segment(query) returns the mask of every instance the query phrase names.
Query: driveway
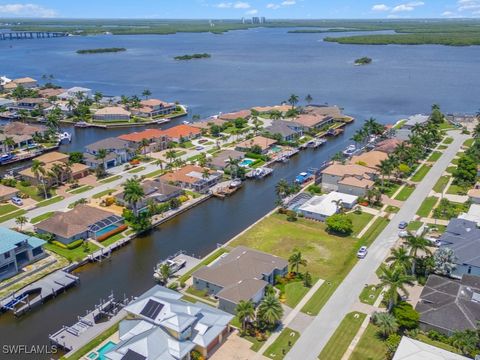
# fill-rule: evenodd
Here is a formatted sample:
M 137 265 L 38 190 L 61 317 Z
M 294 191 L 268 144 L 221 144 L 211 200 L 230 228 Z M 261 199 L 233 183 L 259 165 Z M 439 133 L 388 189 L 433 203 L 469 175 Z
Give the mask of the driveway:
M 227 359 L 232 360 L 249 360 L 254 358 L 258 354 L 250 349 L 252 343 L 247 340 L 242 338 L 238 334 L 236 330 L 234 333 L 230 334 L 228 338 L 214 353 L 210 358 L 212 360 L 223 360 Z M 261 356 L 262 359 L 267 359 L 265 356 Z

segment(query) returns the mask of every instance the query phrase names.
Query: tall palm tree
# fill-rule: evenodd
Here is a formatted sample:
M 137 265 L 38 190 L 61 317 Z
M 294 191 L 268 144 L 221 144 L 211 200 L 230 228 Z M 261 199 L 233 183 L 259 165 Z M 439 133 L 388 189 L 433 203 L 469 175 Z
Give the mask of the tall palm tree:
M 342 214 L 345 213 L 345 207 L 343 201 L 340 199 L 336 199 L 338 200 L 332 200 L 331 202 L 335 204 L 337 212 L 338 213 Z
M 309 106 L 310 104 L 313 100 L 312 96 L 309 94 L 305 97 L 305 101 L 306 101 Z
M 292 107 L 292 111 L 295 107 L 295 106 L 299 101 L 299 97 L 297 95 L 293 94 L 289 96 L 288 102 Z
M 32 163 L 32 167 L 31 168 L 32 172 L 35 176 L 38 183 L 42 185 L 44 192 L 44 197 L 46 198 L 48 197 L 47 188 L 45 180 L 45 177 L 47 173 L 44 167 L 42 166 L 44 165 L 41 161 L 33 159 Z
M 177 154 L 175 150 L 171 149 L 172 150 L 168 150 L 165 155 L 166 159 L 169 160 L 170 165 L 177 157 Z
M 292 271 L 295 269 L 295 273 L 298 273 L 299 271 L 299 267 L 302 266 L 307 266 L 307 260 L 303 258 L 301 252 L 299 251 L 297 251 L 290 256 L 288 260 L 289 263 Z
M 388 312 L 391 312 L 393 308 L 398 302 L 398 292 L 401 291 L 404 295 L 408 296 L 408 292 L 406 289 L 406 285 L 413 286 L 413 282 L 414 278 L 411 276 L 406 274 L 403 270 L 396 267 L 394 268 L 389 268 L 384 265 L 382 265 L 380 269 L 381 273 L 379 276 L 380 282 L 380 286 L 388 288 L 387 292 L 389 299 Z
M 63 164 L 63 173 L 65 177 L 65 180 L 68 181 L 72 180 L 72 164 L 70 162 Z
M 50 170 L 53 176 L 53 178 L 57 186 L 59 186 L 62 181 L 62 176 L 64 173 L 64 167 L 61 165 L 57 163 L 54 163 L 51 168 Z
M 431 252 L 429 248 L 430 243 L 424 237 L 420 236 L 408 236 L 405 240 L 405 244 L 409 249 L 409 254 L 412 259 L 412 267 L 411 272 L 413 276 L 415 273 L 417 263 L 417 259 L 418 251 L 421 251 L 428 255 L 431 255 Z
M 104 175 L 105 175 L 106 169 L 105 163 L 105 159 L 108 154 L 108 151 L 105 149 L 99 149 L 95 157 L 97 160 L 101 160 L 101 164 L 99 164 L 99 166 L 100 172 L 99 170 L 100 177 Z
M 124 185 L 124 198 L 127 203 L 131 206 L 134 214 L 138 216 L 137 205 L 140 201 L 144 198 L 144 191 L 138 179 L 128 179 Z
M 163 170 L 164 166 L 164 161 L 161 159 L 157 159 L 154 164 L 160 167 L 161 170 Z
M 242 332 L 244 333 L 246 329 L 246 324 L 249 322 L 253 321 L 255 317 L 255 308 L 253 302 L 250 300 L 241 300 L 237 305 L 235 309 L 235 310 L 237 317 L 241 323 L 242 327 Z
M 389 257 L 387 257 L 386 262 L 391 263 L 391 268 L 397 268 L 402 270 L 406 273 L 408 273 L 412 267 L 412 258 L 409 253 L 408 249 L 403 245 L 398 248 L 393 248 Z
M 280 321 L 283 315 L 283 309 L 279 300 L 275 296 L 270 294 L 264 297 L 264 298 L 260 303 L 258 307 L 257 313 L 257 317 L 262 321 L 272 327 Z
M 66 106 L 70 113 L 71 112 L 73 111 L 73 110 L 76 106 L 77 105 L 75 99 L 73 98 L 69 98 L 67 101 Z
M 455 263 L 457 259 L 455 253 L 452 249 L 448 248 L 444 248 L 442 247 L 435 252 L 434 256 L 435 268 L 435 272 L 441 275 L 447 276 L 451 274 L 456 267 Z
M 147 153 L 147 151 L 146 151 L 150 143 L 151 142 L 147 139 L 145 138 L 141 140 L 140 147 L 142 150 L 142 152 L 145 156 Z
M 210 170 L 206 168 L 205 167 L 202 171 L 202 179 L 207 180 L 210 178 L 211 174 L 210 175 Z
M 275 189 L 276 195 L 280 198 L 284 198 L 289 193 L 290 187 L 289 183 L 284 179 L 282 179 L 276 184 Z
M 151 91 L 149 89 L 145 89 L 144 91 L 143 89 L 142 96 L 146 99 L 148 99 L 150 95 L 151 96 L 152 95 Z
M 19 224 L 20 230 L 22 230 L 24 224 L 25 225 L 28 221 L 28 219 L 24 216 L 18 216 L 15 220 L 15 222 L 18 226 Z
M 278 110 L 272 110 L 270 113 L 270 117 L 272 120 L 276 120 L 281 119 L 282 115 L 282 113 Z
M 474 330 L 468 329 L 464 331 L 455 331 L 450 339 L 452 346 L 461 351 L 464 355 L 471 356 L 476 351 L 479 340 L 478 333 Z
M 396 333 L 399 327 L 396 318 L 391 314 L 387 312 L 375 312 L 372 316 L 373 323 L 378 326 L 382 335 L 386 339 L 390 335 Z
M 97 103 L 103 98 L 103 94 L 102 93 L 97 91 L 97 92 L 94 93 L 94 101 Z
M 8 152 L 12 150 L 15 145 L 16 144 L 13 138 L 8 136 L 7 136 L 3 142 L 4 147 L 6 152 Z
M 384 184 L 385 177 L 390 177 L 395 167 L 392 161 L 388 158 L 383 160 L 382 160 L 378 166 L 382 179 L 382 188 Z
M 232 180 L 237 178 L 240 160 L 241 159 L 236 159 L 231 157 L 230 156 L 228 160 L 228 164 L 227 168 L 229 169 Z

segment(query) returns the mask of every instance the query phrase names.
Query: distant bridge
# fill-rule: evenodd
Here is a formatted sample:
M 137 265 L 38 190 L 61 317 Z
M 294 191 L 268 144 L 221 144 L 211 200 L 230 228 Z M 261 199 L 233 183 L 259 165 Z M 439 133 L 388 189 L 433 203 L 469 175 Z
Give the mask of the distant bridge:
M 63 37 L 68 36 L 68 33 L 60 32 L 50 32 L 30 31 L 15 31 L 11 32 L 0 32 L 0 40 L 14 40 L 31 39 L 50 38 Z

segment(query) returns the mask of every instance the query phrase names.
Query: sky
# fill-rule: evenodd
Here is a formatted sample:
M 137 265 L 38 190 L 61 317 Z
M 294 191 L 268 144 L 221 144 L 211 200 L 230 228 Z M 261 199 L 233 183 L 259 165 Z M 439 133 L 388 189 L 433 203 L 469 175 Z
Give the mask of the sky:
M 263 16 L 269 19 L 291 19 L 295 18 L 304 19 L 319 19 L 338 18 L 342 19 L 417 18 L 447 18 L 480 17 L 480 0 L 425 0 L 421 1 L 361 0 L 210 0 L 82 0 L 78 1 L 70 0 L 32 0 L 25 2 L 19 2 L 14 0 L 6 1 L 0 0 L 0 18 L 13 17 L 56 18 L 129 18 L 192 19 L 239 19 L 243 17 Z

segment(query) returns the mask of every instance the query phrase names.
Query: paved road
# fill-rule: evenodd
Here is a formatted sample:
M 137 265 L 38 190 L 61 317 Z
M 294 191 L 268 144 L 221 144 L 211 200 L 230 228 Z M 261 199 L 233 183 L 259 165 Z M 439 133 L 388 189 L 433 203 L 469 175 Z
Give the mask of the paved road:
M 344 317 L 351 309 L 365 285 L 383 261 L 398 238 L 398 225 L 403 220 L 408 221 L 412 219 L 422 202 L 429 194 L 437 180 L 448 166 L 468 136 L 462 135 L 458 132 L 453 132 L 449 134 L 454 138 L 454 142 L 445 150 L 441 158 L 437 161 L 424 179 L 417 185 L 416 189 L 372 245 L 366 258 L 358 262 L 329 300 L 315 319 L 305 331 L 284 359 L 291 360 L 303 360 L 316 359 Z

